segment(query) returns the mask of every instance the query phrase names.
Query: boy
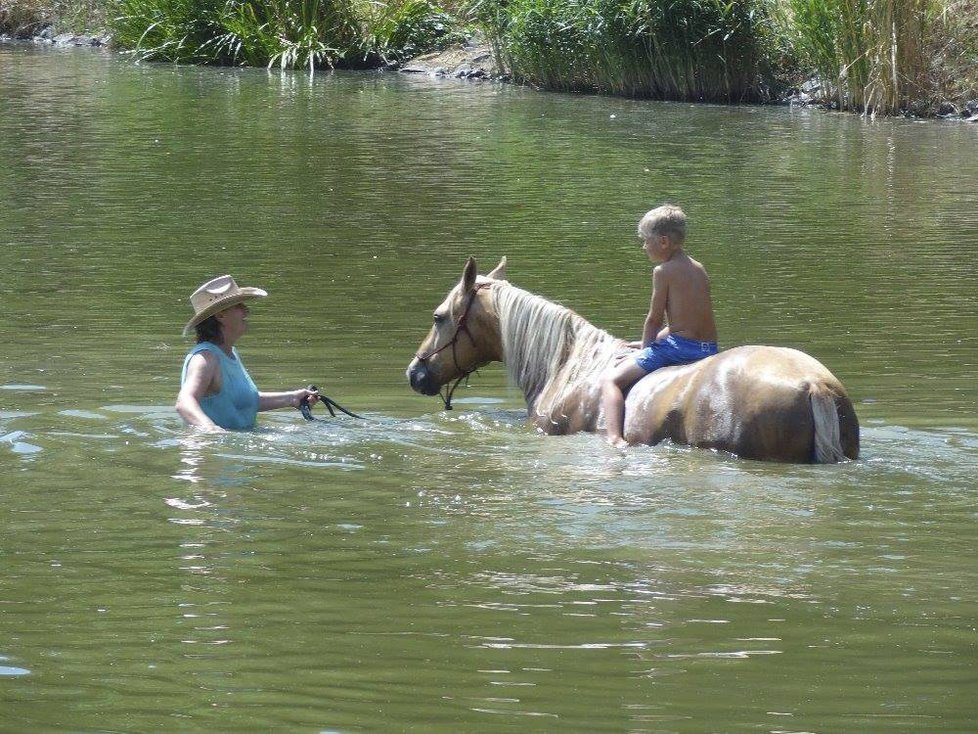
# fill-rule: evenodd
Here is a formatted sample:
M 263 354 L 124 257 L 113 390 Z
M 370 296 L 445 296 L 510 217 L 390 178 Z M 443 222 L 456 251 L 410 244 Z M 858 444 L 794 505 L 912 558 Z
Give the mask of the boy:
M 680 208 L 667 204 L 648 211 L 638 224 L 638 233 L 643 242 L 643 248 L 652 263 L 660 263 L 653 269 L 653 287 L 650 308 L 644 324 L 642 341 L 630 345 L 640 349 L 633 357 L 627 357 L 607 373 L 602 383 L 602 397 L 609 443 L 620 447 L 628 444 L 623 438 L 624 408 L 625 394 L 633 384 L 650 372 L 664 366 L 689 363 L 717 353 L 717 337 L 710 293 L 709 277 L 701 264 L 687 255 L 683 249 L 686 231 L 686 215 Z

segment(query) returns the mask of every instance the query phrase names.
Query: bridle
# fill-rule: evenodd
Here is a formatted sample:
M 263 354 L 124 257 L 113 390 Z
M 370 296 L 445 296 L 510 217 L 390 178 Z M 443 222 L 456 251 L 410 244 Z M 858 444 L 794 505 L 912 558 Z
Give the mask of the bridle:
M 446 410 L 452 410 L 451 402 L 455 389 L 473 373 L 475 369 L 467 371 L 461 368 L 458 362 L 456 347 L 463 333 L 468 336 L 469 340 L 475 345 L 475 340 L 468 327 L 467 320 L 478 291 L 492 284 L 484 281 L 474 286 L 463 311 L 455 327 L 455 331 L 451 339 L 441 347 L 433 351 L 416 354 L 416 358 L 421 364 L 425 364 L 428 360 L 450 347 L 452 351 L 452 356 L 456 369 L 463 374 L 450 386 L 446 385 L 443 393 L 440 389 L 438 395 L 442 400 Z

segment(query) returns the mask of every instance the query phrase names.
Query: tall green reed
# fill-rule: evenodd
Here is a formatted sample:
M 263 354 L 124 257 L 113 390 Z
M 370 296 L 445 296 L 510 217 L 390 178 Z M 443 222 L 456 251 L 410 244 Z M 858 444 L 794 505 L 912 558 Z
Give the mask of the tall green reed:
M 112 9 L 109 21 L 115 45 L 132 52 L 136 58 L 144 60 L 165 60 L 184 63 L 228 63 L 214 50 L 208 50 L 207 43 L 223 32 L 221 20 L 226 10 L 226 0 L 117 0 Z
M 549 89 L 593 91 L 637 97 L 734 102 L 764 100 L 770 96 L 774 79 L 771 72 L 772 27 L 765 0 L 475 0 L 467 6 L 468 17 L 484 27 L 496 50 L 498 63 L 519 80 Z
M 320 68 L 369 66 L 399 60 L 407 55 L 427 50 L 445 35 L 452 20 L 431 0 L 396 0 L 386 3 L 352 0 L 117 0 L 112 22 L 115 43 L 141 59 L 185 62 L 314 69 Z
M 840 107 L 868 113 L 896 114 L 928 102 L 931 95 L 932 39 L 930 35 L 942 7 L 938 0 L 789 0 L 787 4 L 787 22 L 803 60 L 816 70 L 837 100 Z
M 363 59 L 385 65 L 398 63 L 430 50 L 443 48 L 451 43 L 464 41 L 464 36 L 456 19 L 440 6 L 431 0 L 402 0 L 398 2 L 370 2 L 363 9 L 361 17 L 363 33 L 361 41 Z
M 978 99 L 978 0 L 946 0 L 945 6 L 934 26 L 940 30 L 929 35 L 936 41 L 932 54 L 935 60 L 935 73 L 939 94 L 942 98 L 966 102 Z

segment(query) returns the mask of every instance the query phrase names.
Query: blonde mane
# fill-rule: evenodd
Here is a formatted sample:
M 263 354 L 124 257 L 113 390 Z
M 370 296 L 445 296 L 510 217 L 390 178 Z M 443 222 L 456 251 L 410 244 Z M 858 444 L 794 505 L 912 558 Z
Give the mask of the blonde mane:
M 563 402 L 563 398 L 584 383 L 596 381 L 608 366 L 622 344 L 620 340 L 593 325 L 573 311 L 504 282 L 492 287 L 493 303 L 499 320 L 505 364 L 511 380 L 523 391 L 531 412 L 548 415 Z M 536 405 L 546 389 L 545 404 Z

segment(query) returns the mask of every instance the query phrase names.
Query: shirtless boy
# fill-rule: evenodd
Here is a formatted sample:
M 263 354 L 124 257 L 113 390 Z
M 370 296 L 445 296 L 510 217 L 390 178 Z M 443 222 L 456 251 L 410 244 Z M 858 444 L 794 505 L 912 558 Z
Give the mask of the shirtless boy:
M 709 278 L 702 264 L 688 256 L 683 249 L 686 231 L 686 215 L 679 207 L 664 205 L 647 212 L 638 224 L 638 233 L 643 242 L 643 248 L 652 263 L 660 263 L 653 269 L 651 305 L 644 323 L 642 341 L 630 345 L 640 349 L 634 356 L 626 358 L 608 372 L 603 381 L 602 394 L 608 442 L 615 446 L 627 446 L 623 433 L 625 395 L 633 384 L 650 372 L 664 366 L 690 363 L 717 353 L 717 335 L 711 300 Z

